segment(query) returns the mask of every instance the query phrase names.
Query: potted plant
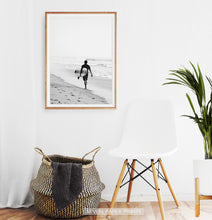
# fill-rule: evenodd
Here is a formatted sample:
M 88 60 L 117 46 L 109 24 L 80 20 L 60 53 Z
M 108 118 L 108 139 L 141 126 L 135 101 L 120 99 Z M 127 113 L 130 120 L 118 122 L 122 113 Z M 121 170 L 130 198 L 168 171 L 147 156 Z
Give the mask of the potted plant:
M 190 96 L 187 92 L 186 97 L 194 115 L 182 115 L 189 118 L 193 120 L 197 125 L 200 131 L 203 138 L 203 143 L 205 155 L 205 160 L 194 160 L 194 173 L 195 177 L 199 177 L 200 181 L 200 192 L 205 195 L 212 195 L 212 175 L 209 175 L 212 169 L 212 109 L 212 79 L 206 76 L 207 81 L 210 87 L 210 94 L 206 95 L 205 85 L 202 73 L 198 64 L 196 68 L 190 61 L 191 71 L 185 67 L 175 70 L 171 70 L 169 74 L 171 78 L 166 78 L 167 82 L 162 85 L 169 85 L 173 84 L 187 87 L 193 92 L 197 100 L 198 105 L 196 106 L 194 105 Z

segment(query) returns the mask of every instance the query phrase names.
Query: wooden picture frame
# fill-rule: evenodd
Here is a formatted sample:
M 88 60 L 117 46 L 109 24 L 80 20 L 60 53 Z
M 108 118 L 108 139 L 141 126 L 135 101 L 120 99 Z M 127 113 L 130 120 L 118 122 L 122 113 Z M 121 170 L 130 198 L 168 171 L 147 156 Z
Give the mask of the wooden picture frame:
M 116 109 L 116 65 L 117 61 L 116 54 L 117 12 L 46 12 L 45 15 L 45 109 Z

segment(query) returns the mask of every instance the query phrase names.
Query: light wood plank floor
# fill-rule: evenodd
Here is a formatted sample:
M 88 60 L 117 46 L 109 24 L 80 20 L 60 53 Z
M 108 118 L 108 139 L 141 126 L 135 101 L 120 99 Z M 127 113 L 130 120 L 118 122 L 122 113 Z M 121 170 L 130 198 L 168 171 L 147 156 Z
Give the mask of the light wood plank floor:
M 180 208 L 176 208 L 176 207 L 174 202 L 164 202 L 165 218 L 167 220 L 195 220 L 193 219 L 202 220 L 212 220 L 212 201 L 201 201 L 201 209 L 199 218 L 195 218 L 194 213 L 194 202 L 180 202 Z M 158 204 L 157 202 L 132 202 L 129 204 L 122 202 L 118 202 L 115 204 L 115 208 L 140 208 L 143 210 L 143 214 L 138 216 L 129 215 L 125 216 L 112 216 L 112 220 L 161 220 Z M 37 215 L 33 207 L 26 209 L 23 208 L 19 209 L 0 209 L 0 220 L 46 220 L 51 219 Z M 88 217 L 78 218 L 78 220 L 99 220 L 106 219 L 105 216 L 86 216 Z M 101 208 L 109 208 L 109 202 L 102 202 L 100 205 Z

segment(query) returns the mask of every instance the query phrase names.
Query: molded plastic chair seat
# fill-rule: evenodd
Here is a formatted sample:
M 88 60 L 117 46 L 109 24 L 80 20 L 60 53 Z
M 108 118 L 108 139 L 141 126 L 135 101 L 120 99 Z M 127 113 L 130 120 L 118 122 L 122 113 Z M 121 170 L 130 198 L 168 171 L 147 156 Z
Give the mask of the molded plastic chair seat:
M 110 151 L 111 155 L 127 159 L 144 158 L 153 158 L 166 157 L 177 151 L 176 138 L 175 126 L 174 117 L 174 113 L 170 102 L 166 100 L 152 100 L 140 99 L 129 103 L 125 125 L 123 131 L 121 142 L 118 147 Z

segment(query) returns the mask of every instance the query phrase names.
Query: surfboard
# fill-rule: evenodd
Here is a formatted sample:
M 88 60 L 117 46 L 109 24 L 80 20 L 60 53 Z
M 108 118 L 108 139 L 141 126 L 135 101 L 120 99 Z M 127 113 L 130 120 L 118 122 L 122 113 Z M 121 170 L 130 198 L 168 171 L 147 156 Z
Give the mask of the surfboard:
M 84 68 L 82 71 L 81 76 L 85 76 L 88 72 L 87 69 Z M 78 78 L 80 75 L 80 70 L 78 69 L 77 68 L 74 72 Z

